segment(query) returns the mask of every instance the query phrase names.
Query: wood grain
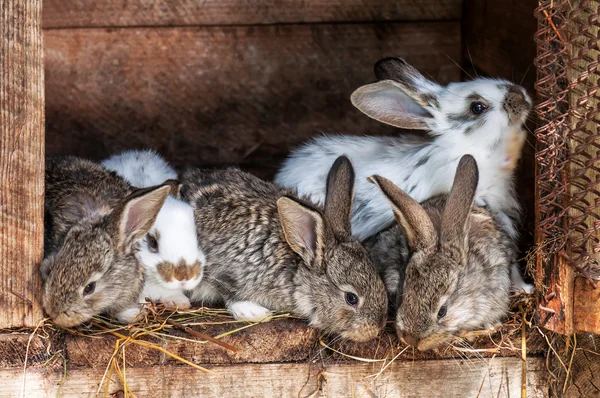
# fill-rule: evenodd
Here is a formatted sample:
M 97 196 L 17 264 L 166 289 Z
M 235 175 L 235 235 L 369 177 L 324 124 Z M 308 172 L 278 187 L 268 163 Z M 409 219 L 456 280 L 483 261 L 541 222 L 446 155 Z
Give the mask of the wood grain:
M 600 334 L 600 286 L 595 286 L 590 282 L 583 278 L 575 278 L 574 284 L 573 305 L 573 327 L 576 332 L 584 332 Z
M 40 289 L 39 273 L 37 267 L 41 259 L 43 247 L 44 144 L 44 88 L 42 55 L 41 14 L 41 0 L 0 0 L 0 328 L 29 327 L 36 326 L 42 318 L 42 311 L 39 302 Z
M 320 336 L 316 330 L 309 327 L 302 320 L 277 320 L 253 326 L 222 338 L 222 341 L 238 348 L 237 352 L 228 351 L 215 344 L 171 339 L 167 340 L 150 339 L 153 343 L 158 344 L 171 352 L 200 365 L 287 362 L 299 362 L 317 360 L 323 363 L 336 363 L 348 361 L 351 356 L 379 360 L 389 359 L 397 356 L 397 361 L 406 361 L 456 358 L 462 360 L 467 357 L 476 360 L 485 357 L 521 356 L 520 351 L 513 348 L 521 345 L 521 334 L 513 329 L 504 329 L 501 334 L 491 336 L 484 334 L 470 343 L 480 351 L 476 354 L 448 349 L 437 352 L 425 352 L 415 351 L 398 342 L 393 332 L 382 333 L 377 339 L 364 343 L 342 341 L 334 336 Z M 115 339 L 110 335 L 100 339 L 68 334 L 65 337 L 65 348 L 69 358 L 69 367 L 104 367 L 110 360 L 114 350 Z M 126 356 L 128 363 L 132 366 L 155 366 L 175 362 L 154 350 L 136 345 L 128 345 Z M 545 355 L 546 342 L 538 332 L 527 334 L 527 356 Z M 199 330 L 211 336 L 217 336 L 239 327 L 231 324 L 206 326 Z M 194 336 L 172 329 L 167 329 L 169 335 L 195 340 Z M 502 347 L 498 349 L 497 343 L 503 339 Z M 321 341 L 332 349 L 320 345 Z
M 126 367 L 127 386 L 136 397 L 272 397 L 340 397 L 361 396 L 382 397 L 386 396 L 403 397 L 516 397 L 521 395 L 521 360 L 517 358 L 496 358 L 489 361 L 480 361 L 468 364 L 453 361 L 394 362 L 377 377 L 373 377 L 381 370 L 382 364 L 351 363 L 326 365 L 303 363 L 248 364 L 211 367 L 218 375 L 208 375 L 187 366 L 163 366 L 148 368 Z M 27 372 L 24 396 L 53 397 L 58 395 L 84 397 L 95 396 L 105 369 L 69 369 L 65 378 L 60 370 L 31 369 Z M 527 360 L 527 397 L 547 397 L 547 375 L 543 358 L 533 358 Z M 23 381 L 23 370 L 0 370 L 0 397 L 21 396 Z M 115 393 L 123 388 L 121 382 L 114 376 L 108 393 Z
M 86 27 L 166 26 L 213 25 L 240 25 L 263 24 L 366 21 L 458 20 L 461 15 L 461 0 L 399 0 L 395 1 L 377 0 L 303 0 L 282 0 L 275 2 L 271 0 L 203 0 L 156 0 L 152 1 L 140 0 L 44 0 L 43 28 Z
M 87 29 L 45 30 L 47 147 L 48 154 L 69 153 L 99 160 L 117 151 L 133 148 L 148 147 L 156 149 L 177 165 L 239 163 L 247 167 L 259 167 L 273 172 L 290 149 L 323 132 L 345 132 L 353 134 L 396 132 L 368 118 L 352 107 L 348 97 L 355 88 L 374 80 L 373 65 L 381 57 L 393 55 L 403 56 L 426 74 L 441 82 L 459 79 L 459 70 L 452 60 L 460 57 L 460 28 L 457 22 L 415 24 L 357 24 L 260 26 L 256 27 Z

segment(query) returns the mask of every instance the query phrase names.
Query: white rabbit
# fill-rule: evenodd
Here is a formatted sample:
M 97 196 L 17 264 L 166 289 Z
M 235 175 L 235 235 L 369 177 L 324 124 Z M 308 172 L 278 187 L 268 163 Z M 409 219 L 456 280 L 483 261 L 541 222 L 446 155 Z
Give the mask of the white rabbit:
M 395 220 L 384 197 L 366 178 L 372 175 L 379 175 L 388 179 L 419 202 L 436 195 L 450 192 L 459 160 L 466 154 L 473 155 L 479 166 L 480 182 L 476 192 L 475 203 L 492 211 L 511 237 L 516 238 L 518 234 L 515 226 L 520 214 L 520 207 L 516 197 L 513 174 L 526 137 L 524 125 L 532 106 L 532 101 L 523 88 L 504 80 L 480 78 L 467 82 L 455 82 L 444 87 L 426 78 L 400 58 L 384 58 L 375 65 L 377 82 L 360 87 L 351 96 L 352 104 L 373 119 L 404 129 L 423 130 L 423 134 L 407 133 L 394 137 L 327 136 L 318 138 L 295 150 L 285 162 L 275 178 L 275 182 L 283 187 L 298 189 L 300 194 L 309 195 L 317 202 L 323 202 L 325 195 L 324 177 L 336 158 L 344 153 L 352 160 L 357 173 L 352 224 L 353 235 L 363 240 L 386 228 Z M 523 283 L 517 270 L 515 283 Z
M 202 280 L 205 255 L 198 245 L 195 222 L 192 207 L 185 202 L 172 196 L 168 196 L 152 227 L 139 246 L 138 256 L 144 267 L 144 287 L 139 297 L 139 302 L 144 303 L 146 297 L 154 301 L 164 303 L 167 307 L 190 308 L 190 301 L 184 292 L 195 288 Z M 101 163 L 104 167 L 115 172 L 132 185 L 140 188 L 158 185 L 168 180 L 177 178 L 177 173 L 162 157 L 152 151 L 146 150 L 142 151 L 132 150 L 113 156 Z M 172 194 L 178 197 L 180 184 Z

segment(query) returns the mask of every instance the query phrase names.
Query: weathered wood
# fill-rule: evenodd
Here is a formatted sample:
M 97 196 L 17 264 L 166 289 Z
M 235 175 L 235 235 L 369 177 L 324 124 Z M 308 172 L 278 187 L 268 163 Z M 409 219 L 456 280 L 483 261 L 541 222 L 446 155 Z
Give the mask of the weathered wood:
M 49 339 L 43 339 L 38 335 L 32 335 L 28 333 L 8 333 L 6 334 L 0 334 L 0 368 L 17 367 L 23 367 L 27 355 L 27 365 L 37 364 L 41 363 L 49 359 L 50 353 L 48 349 Z
M 566 385 L 563 380 L 560 384 L 551 387 L 553 391 L 551 396 L 561 396 L 565 398 L 596 398 L 600 397 L 600 354 L 597 349 L 600 345 L 600 336 L 589 334 L 580 334 L 576 336 L 571 336 L 571 350 L 574 346 L 576 352 L 568 351 L 568 357 L 563 355 L 563 360 L 569 361 L 571 370 Z M 560 365 L 556 359 L 554 359 L 554 369 L 560 369 Z
M 68 153 L 99 159 L 117 151 L 131 148 L 148 147 L 156 149 L 177 165 L 237 163 L 274 170 L 290 149 L 323 132 L 345 132 L 356 134 L 396 131 L 371 120 L 352 107 L 349 98 L 352 91 L 361 85 L 373 81 L 373 64 L 383 56 L 400 55 L 437 81 L 446 82 L 459 79 L 459 69 L 448 57 L 456 59 L 460 56 L 460 28 L 458 22 L 418 24 L 355 24 L 157 29 L 141 28 L 106 30 L 45 30 L 47 149 L 49 154 Z
M 512 330 L 504 329 L 501 334 L 490 335 L 485 334 L 472 341 L 472 345 L 477 349 L 477 353 L 462 352 L 449 348 L 434 352 L 421 352 L 411 349 L 404 350 L 405 345 L 400 344 L 393 333 L 383 333 L 375 340 L 365 343 L 342 341 L 334 336 L 319 336 L 318 332 L 299 320 L 274 320 L 222 337 L 223 341 L 237 348 L 238 352 L 229 351 L 215 344 L 172 339 L 150 340 L 177 355 L 199 365 L 214 364 L 268 363 L 277 362 L 299 362 L 317 359 L 321 362 L 336 363 L 350 360 L 350 356 L 377 360 L 390 359 L 397 356 L 398 361 L 426 360 L 430 359 L 471 358 L 476 361 L 479 357 L 504 356 L 520 357 L 521 338 L 520 329 Z M 79 335 L 67 335 L 65 347 L 69 358 L 69 367 L 105 367 L 113 355 L 115 338 L 108 336 L 101 338 L 84 337 Z M 154 350 L 130 343 L 126 348 L 127 362 L 132 366 L 156 366 L 174 362 L 174 360 Z M 544 355 L 547 343 L 539 333 L 527 333 L 527 355 Z M 212 325 L 199 330 L 211 336 L 217 336 L 236 328 L 231 325 Z M 193 336 L 176 330 L 168 329 L 169 335 L 195 340 Z M 320 342 L 327 344 L 332 349 L 322 346 Z
M 39 302 L 40 284 L 37 266 L 42 257 L 43 233 L 44 148 L 44 83 L 43 76 L 41 22 L 41 0 L 0 0 L 0 329 L 6 328 L 34 326 L 42 319 L 42 311 Z
M 600 334 L 600 286 L 595 286 L 590 282 L 582 278 L 576 278 L 574 282 L 574 289 L 573 298 L 574 302 L 573 309 L 573 329 L 577 332 L 588 332 Z M 600 355 L 598 359 L 600 362 Z
M 235 25 L 291 23 L 378 21 L 458 20 L 461 15 L 461 0 L 401 0 L 397 1 L 375 0 L 310 0 L 306 1 L 286 0 L 275 2 L 271 0 L 207 0 L 203 1 L 191 0 L 157 0 L 153 1 L 137 0 L 48 0 L 44 2 L 43 28 L 86 27 L 164 26 L 215 25 Z
M 126 367 L 128 389 L 137 396 L 146 397 L 283 397 L 348 397 L 352 396 L 437 397 L 521 397 L 521 360 L 514 358 L 495 358 L 491 360 L 468 363 L 451 361 L 394 362 L 376 377 L 384 364 L 351 363 L 327 365 L 303 363 L 294 364 L 286 363 L 234 365 L 211 367 L 218 375 L 209 375 L 186 366 L 164 366 L 149 368 Z M 67 372 L 66 377 L 58 370 L 52 372 L 32 368 L 26 375 L 26 390 L 24 396 L 53 397 L 58 395 L 84 397 L 95 396 L 105 369 L 72 369 Z M 533 358 L 527 361 L 527 397 L 547 397 L 547 375 L 543 359 Z M 15 370 L 0 370 L 0 397 L 20 396 L 23 384 L 23 372 Z M 115 393 L 124 387 L 114 374 L 109 393 Z

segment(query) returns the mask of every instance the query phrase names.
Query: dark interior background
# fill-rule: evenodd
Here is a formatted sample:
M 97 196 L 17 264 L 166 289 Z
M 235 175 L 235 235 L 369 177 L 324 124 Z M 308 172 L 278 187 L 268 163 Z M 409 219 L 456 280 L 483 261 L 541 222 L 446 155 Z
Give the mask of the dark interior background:
M 366 134 L 399 134 L 397 130 L 369 119 L 350 105 L 349 96 L 355 88 L 374 80 L 373 64 L 384 56 L 400 56 L 433 79 L 445 83 L 478 75 L 501 77 L 520 82 L 533 94 L 536 21 L 532 15 L 537 2 L 532 0 L 303 0 L 208 0 L 201 2 L 194 0 L 45 0 L 43 14 L 46 78 L 46 154 L 75 154 L 98 161 L 116 152 L 134 148 L 155 148 L 176 166 L 236 164 L 264 178 L 271 178 L 289 151 L 314 136 L 324 133 Z M 534 140 L 531 134 L 518 170 L 518 190 L 525 209 L 522 244 L 525 249 L 532 243 L 534 178 Z

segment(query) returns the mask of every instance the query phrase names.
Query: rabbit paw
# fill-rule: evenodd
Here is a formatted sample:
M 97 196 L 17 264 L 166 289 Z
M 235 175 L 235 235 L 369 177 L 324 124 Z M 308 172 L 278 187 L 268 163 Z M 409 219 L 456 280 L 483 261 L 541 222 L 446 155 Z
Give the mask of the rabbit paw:
M 511 270 L 510 274 L 512 283 L 512 290 L 518 294 L 522 293 L 529 294 L 533 294 L 535 291 L 535 287 L 532 285 L 525 282 L 522 278 L 517 264 L 514 264 L 511 266 Z
M 231 313 L 235 319 L 257 322 L 269 317 L 272 313 L 271 311 L 253 302 L 249 301 L 237 301 L 239 302 L 234 302 L 229 305 L 228 309 Z
M 189 298 L 182 293 L 178 294 L 166 296 L 162 296 L 160 302 L 164 304 L 165 308 L 172 309 L 176 309 L 183 310 L 191 308 L 191 304 Z
M 117 313 L 116 317 L 119 322 L 124 323 L 130 323 L 140 315 L 144 310 L 142 307 L 142 310 L 139 306 L 135 306 L 124 310 L 118 313 Z

